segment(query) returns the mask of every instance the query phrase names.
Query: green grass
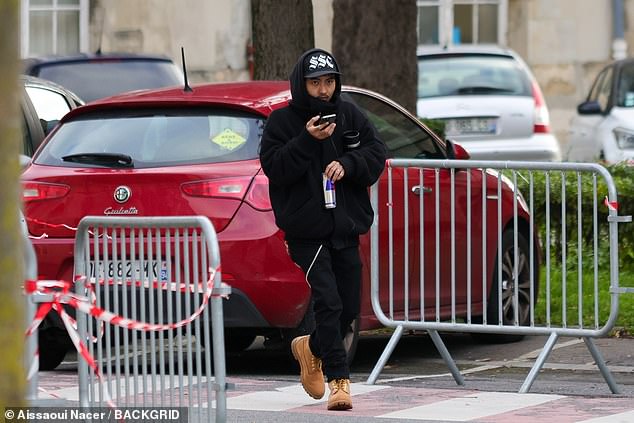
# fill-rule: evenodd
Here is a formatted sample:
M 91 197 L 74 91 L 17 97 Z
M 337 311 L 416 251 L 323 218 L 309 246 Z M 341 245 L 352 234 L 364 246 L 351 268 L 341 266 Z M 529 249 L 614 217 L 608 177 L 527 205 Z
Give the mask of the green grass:
M 595 290 L 594 275 L 592 269 L 583 269 L 582 273 L 581 292 L 582 299 L 581 304 L 582 315 L 580 323 L 579 314 L 579 290 L 578 273 L 576 269 L 566 271 L 566 299 L 564 307 L 562 276 L 562 267 L 551 263 L 550 286 L 548 290 L 546 271 L 542 266 L 540 278 L 540 289 L 538 302 L 535 308 L 535 321 L 540 325 L 546 325 L 549 319 L 552 326 L 562 326 L 565 312 L 566 327 L 581 327 L 590 329 L 604 326 L 609 318 L 611 297 L 609 292 L 610 278 L 608 267 L 602 267 L 599 272 L 597 285 L 598 297 L 597 309 L 598 319 L 595 314 Z M 618 317 L 614 328 L 620 332 L 634 333 L 634 294 L 620 294 L 619 301 Z M 634 271 L 628 269 L 619 271 L 619 285 L 623 287 L 634 286 Z M 550 291 L 550 319 L 547 313 L 547 295 Z

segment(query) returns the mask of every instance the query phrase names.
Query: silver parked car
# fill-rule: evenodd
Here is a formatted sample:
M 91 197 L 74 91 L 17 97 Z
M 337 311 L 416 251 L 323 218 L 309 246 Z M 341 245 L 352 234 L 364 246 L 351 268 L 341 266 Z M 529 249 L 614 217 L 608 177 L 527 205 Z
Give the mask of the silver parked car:
M 426 46 L 418 49 L 418 88 L 417 115 L 422 118 L 443 120 L 445 124 L 445 136 L 460 143 L 469 153 L 472 159 L 497 160 L 560 161 L 561 157 L 560 146 L 549 125 L 549 113 L 539 85 L 523 60 L 514 51 L 494 46 L 452 46 L 447 48 Z
M 44 138 L 56 125 L 66 113 L 75 108 L 84 104 L 84 101 L 71 91 L 53 82 L 35 77 L 25 75 L 21 75 L 20 80 L 24 88 L 22 95 L 21 104 L 23 116 L 23 141 L 21 151 L 21 155 L 31 157 Z
M 616 61 L 606 66 L 597 76 L 584 102 L 578 105 L 576 115 L 571 119 L 568 146 L 566 152 L 566 159 L 572 161 L 591 161 L 602 160 L 608 163 L 613 163 L 634 159 L 634 59 L 629 58 Z
M 56 82 L 71 90 L 82 98 L 86 102 L 90 102 L 100 98 L 134 90 L 159 88 L 180 85 L 184 84 L 184 76 L 181 70 L 172 60 L 165 56 L 127 53 L 105 53 L 99 52 L 94 54 L 88 53 L 46 56 L 23 59 L 23 73 Z

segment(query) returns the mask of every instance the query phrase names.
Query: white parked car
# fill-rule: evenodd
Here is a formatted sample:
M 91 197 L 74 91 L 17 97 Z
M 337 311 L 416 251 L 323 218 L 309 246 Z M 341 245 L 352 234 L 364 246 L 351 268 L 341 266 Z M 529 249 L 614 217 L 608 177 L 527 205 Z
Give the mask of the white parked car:
M 420 47 L 418 51 L 418 89 L 417 112 L 419 117 L 445 121 L 445 137 L 456 141 L 467 150 L 472 159 L 497 160 L 561 161 L 561 150 L 557 139 L 551 131 L 547 106 L 539 86 L 527 65 L 516 53 L 509 49 L 492 46 L 460 46 L 447 47 Z
M 576 115 L 571 119 L 569 137 L 566 158 L 571 161 L 590 161 L 603 160 L 609 163 L 614 163 L 634 158 L 634 59 L 623 59 L 612 63 L 604 68 L 597 76 L 585 101 L 578 105 Z

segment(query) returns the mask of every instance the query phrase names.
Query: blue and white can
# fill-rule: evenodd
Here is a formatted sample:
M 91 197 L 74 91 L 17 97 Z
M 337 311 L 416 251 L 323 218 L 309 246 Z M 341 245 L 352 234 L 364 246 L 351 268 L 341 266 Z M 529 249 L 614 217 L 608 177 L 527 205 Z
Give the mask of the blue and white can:
M 326 176 L 325 172 L 322 176 L 323 181 L 324 203 L 326 209 L 331 209 L 336 207 L 336 199 L 335 186 L 334 181 Z

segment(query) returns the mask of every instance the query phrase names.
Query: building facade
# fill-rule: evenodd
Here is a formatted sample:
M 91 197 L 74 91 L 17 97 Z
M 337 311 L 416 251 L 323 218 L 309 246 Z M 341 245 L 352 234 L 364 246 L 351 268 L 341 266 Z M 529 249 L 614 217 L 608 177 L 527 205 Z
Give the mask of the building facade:
M 634 55 L 634 28 L 627 27 L 627 22 L 634 22 L 634 0 L 418 0 L 418 38 L 420 44 L 482 43 L 506 45 L 517 51 L 531 67 L 543 90 L 550 110 L 552 127 L 561 143 L 566 143 L 569 122 L 577 105 L 585 96 L 593 79 L 602 67 L 615 58 Z M 250 0 L 21 0 L 21 52 L 23 57 L 97 50 L 164 54 L 179 62 L 181 46 L 185 47 L 189 75 L 192 82 L 239 80 L 250 79 Z M 332 0 L 313 0 L 317 46 L 329 49 L 332 44 Z

